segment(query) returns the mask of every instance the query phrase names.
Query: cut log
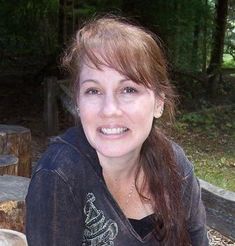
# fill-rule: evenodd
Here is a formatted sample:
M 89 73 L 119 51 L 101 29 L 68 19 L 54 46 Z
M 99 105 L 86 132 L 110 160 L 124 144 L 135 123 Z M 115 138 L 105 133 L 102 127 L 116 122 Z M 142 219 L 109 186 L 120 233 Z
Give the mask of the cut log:
M 24 232 L 25 228 L 25 199 L 28 189 L 30 179 L 25 177 L 14 176 L 8 175 L 0 176 L 0 228 L 10 229 L 22 232 Z
M 0 246 L 9 246 L 7 245 L 16 246 L 27 246 L 27 242 L 26 237 L 24 234 L 13 230 L 1 229 L 0 230 Z
M 17 175 L 19 176 L 30 177 L 31 175 L 31 134 L 30 130 L 26 128 L 21 126 L 11 125 L 0 125 L 0 154 L 12 155 L 10 154 L 12 154 L 19 158 L 18 166 L 18 170 Z
M 9 175 L 17 175 L 18 171 L 18 158 L 16 156 L 12 155 L 0 155 L 0 175 L 8 174 Z

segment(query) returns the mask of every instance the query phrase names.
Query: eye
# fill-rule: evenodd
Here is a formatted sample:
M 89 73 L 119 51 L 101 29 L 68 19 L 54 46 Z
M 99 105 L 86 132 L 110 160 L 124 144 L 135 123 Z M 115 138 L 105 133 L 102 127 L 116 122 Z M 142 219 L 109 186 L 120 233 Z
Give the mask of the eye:
M 98 89 L 94 88 L 90 88 L 86 90 L 85 93 L 85 94 L 92 95 L 100 95 L 101 93 Z
M 135 88 L 131 87 L 126 87 L 123 89 L 123 93 L 127 94 L 125 93 L 129 94 L 136 93 L 138 92 Z

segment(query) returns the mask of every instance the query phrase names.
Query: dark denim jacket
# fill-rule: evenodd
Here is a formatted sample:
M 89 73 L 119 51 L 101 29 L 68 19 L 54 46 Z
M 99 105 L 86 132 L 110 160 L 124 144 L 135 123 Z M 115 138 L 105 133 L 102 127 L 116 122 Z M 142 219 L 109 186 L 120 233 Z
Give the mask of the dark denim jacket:
M 151 233 L 143 239 L 134 231 L 131 225 L 108 190 L 103 179 L 102 172 L 95 150 L 88 143 L 82 129 L 78 128 L 70 128 L 65 135 L 55 138 L 39 162 L 34 171 L 26 199 L 26 234 L 29 246 L 107 246 L 138 246 L 142 245 L 151 246 L 161 245 L 154 240 Z M 185 183 L 183 192 L 185 205 L 187 210 L 187 223 L 192 245 L 199 246 L 204 246 L 208 245 L 208 240 L 205 225 L 205 211 L 201 199 L 201 194 L 199 184 L 194 175 L 192 165 L 185 156 L 181 148 L 177 145 L 173 144 L 177 157 L 179 165 L 181 165 L 185 179 Z M 172 246 L 176 244 L 172 241 Z

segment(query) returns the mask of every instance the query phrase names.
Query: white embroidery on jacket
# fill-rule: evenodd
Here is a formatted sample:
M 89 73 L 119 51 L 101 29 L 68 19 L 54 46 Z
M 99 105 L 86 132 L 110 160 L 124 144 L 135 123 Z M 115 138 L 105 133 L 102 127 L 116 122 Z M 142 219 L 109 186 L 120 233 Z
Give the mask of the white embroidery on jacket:
M 113 246 L 114 244 L 113 240 L 115 239 L 118 233 L 118 228 L 117 223 L 110 219 L 106 219 L 102 210 L 99 210 L 95 207 L 94 202 L 96 199 L 93 193 L 88 193 L 86 197 L 86 203 L 84 207 L 84 213 L 86 217 L 85 220 L 85 227 L 82 246 Z

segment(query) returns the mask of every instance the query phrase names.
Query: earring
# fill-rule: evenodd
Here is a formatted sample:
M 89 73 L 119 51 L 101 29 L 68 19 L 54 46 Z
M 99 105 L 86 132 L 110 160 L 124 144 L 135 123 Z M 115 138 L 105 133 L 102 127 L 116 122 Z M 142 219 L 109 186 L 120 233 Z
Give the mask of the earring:
M 154 115 L 154 118 L 160 118 L 161 117 L 163 113 L 164 107 L 161 107 L 160 111 Z
M 79 115 L 80 114 L 80 110 L 79 107 L 76 107 L 76 111 L 78 114 Z

